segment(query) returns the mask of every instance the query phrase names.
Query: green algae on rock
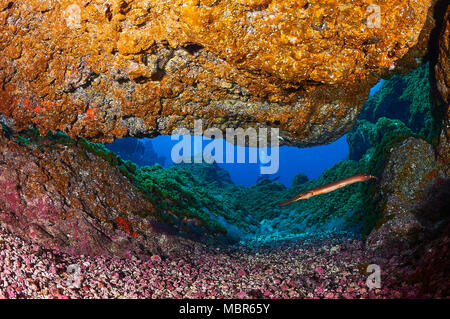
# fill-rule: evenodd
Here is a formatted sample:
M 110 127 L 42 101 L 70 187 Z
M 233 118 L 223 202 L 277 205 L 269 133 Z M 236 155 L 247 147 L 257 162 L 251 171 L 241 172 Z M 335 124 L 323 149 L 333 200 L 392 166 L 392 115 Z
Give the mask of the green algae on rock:
M 261 221 L 262 228 L 258 231 L 259 235 L 276 234 L 280 238 L 309 233 L 316 233 L 333 231 L 338 232 L 351 232 L 358 236 L 369 233 L 378 219 L 373 213 L 371 200 L 373 192 L 373 182 L 366 185 L 353 184 L 331 193 L 325 194 L 292 204 L 282 208 L 277 208 L 269 214 L 263 211 L 251 213 Z M 268 201 L 278 202 L 291 197 L 300 192 L 363 172 L 365 166 L 355 161 L 343 161 L 326 170 L 316 179 L 299 184 L 295 184 L 287 190 L 280 190 L 264 197 Z
M 363 119 L 362 120 L 358 120 L 355 126 L 347 136 L 347 141 L 349 145 L 349 159 L 354 160 L 359 160 L 366 154 L 368 150 L 375 147 L 380 144 L 385 136 L 389 136 L 392 137 L 402 135 L 413 135 L 414 133 L 401 121 L 382 117 L 377 120 L 375 124 Z
M 421 138 L 409 137 L 401 142 L 389 155 L 381 177 L 378 191 L 380 200 L 377 204 L 381 212 L 381 221 L 367 239 L 367 245 L 372 249 L 379 250 L 384 253 L 393 254 L 397 253 L 403 249 L 407 249 L 416 244 L 425 237 L 429 227 L 426 214 L 417 214 L 417 206 L 423 201 L 431 187 L 441 184 L 446 177 L 442 164 L 436 161 L 434 151 L 431 145 Z
M 398 135 L 413 134 L 422 136 L 434 144 L 439 135 L 440 125 L 440 119 L 435 116 L 437 105 L 433 102 L 429 77 L 429 63 L 424 63 L 422 66 L 404 76 L 394 75 L 391 79 L 384 81 L 379 89 L 374 95 L 369 97 L 364 106 L 353 129 L 347 135 L 347 139 L 350 149 L 349 159 L 359 160 L 369 148 L 373 147 L 380 142 L 384 135 L 392 135 L 397 131 Z
M 379 90 L 366 101 L 358 119 L 364 119 L 374 123 L 380 118 L 384 117 L 401 120 L 406 125 L 414 132 L 422 135 L 427 138 L 432 134 L 436 134 L 437 119 L 434 119 L 434 112 L 435 106 L 431 98 L 431 92 L 429 66 L 428 61 L 416 69 L 405 75 L 395 75 L 391 78 L 383 82 Z

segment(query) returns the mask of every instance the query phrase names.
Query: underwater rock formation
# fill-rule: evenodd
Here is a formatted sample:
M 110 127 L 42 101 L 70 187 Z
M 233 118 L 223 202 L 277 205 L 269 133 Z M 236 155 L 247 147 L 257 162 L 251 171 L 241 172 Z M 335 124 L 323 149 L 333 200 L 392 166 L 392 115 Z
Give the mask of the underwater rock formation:
M 383 117 L 376 121 L 376 123 L 372 123 L 366 120 L 358 120 L 351 132 L 347 134 L 347 141 L 349 145 L 349 160 L 359 160 L 366 154 L 368 150 L 380 144 L 385 136 L 411 135 L 414 133 L 401 121 Z
M 260 221 L 263 219 L 270 219 L 278 216 L 280 211 L 275 208 L 280 198 L 286 191 L 286 187 L 280 182 L 270 180 L 265 177 L 250 187 L 246 187 L 238 186 L 232 189 L 227 190 L 228 195 L 233 199 L 235 207 L 248 213 L 255 220 Z
M 441 134 L 439 138 L 438 153 L 443 163 L 450 163 L 450 111 L 449 107 L 450 103 L 450 32 L 450 7 L 448 7 L 444 19 L 444 23 L 439 42 L 439 49 L 438 60 L 435 68 L 437 88 L 441 94 L 444 105 L 443 106 L 444 111 L 442 115 L 443 119 Z M 447 174 L 450 175 L 450 168 L 448 168 Z
M 29 130 L 16 133 L 3 123 L 7 120 L 2 118 L 2 127 L 4 132 L 2 151 L 8 158 L 1 162 L 0 176 L 4 176 L 16 194 L 12 197 L 8 195 L 9 189 L 0 198 L 0 213 L 11 218 L 0 219 L 27 239 L 49 246 L 52 239 L 58 248 L 86 254 L 107 253 L 110 248 L 96 247 L 102 241 L 91 239 L 97 232 L 87 233 L 89 245 L 84 243 L 81 248 L 77 242 L 59 240 L 62 235 L 59 227 L 65 228 L 88 215 L 101 232 L 107 234 L 118 229 L 132 241 L 131 245 L 141 245 L 141 240 L 151 240 L 143 246 L 142 254 L 149 254 L 157 245 L 150 243 L 158 237 L 165 244 L 167 235 L 173 235 L 168 239 L 181 240 L 178 244 L 168 242 L 164 252 L 172 255 L 178 252 L 178 245 L 184 245 L 186 238 L 196 241 L 209 242 L 232 242 L 240 238 L 240 233 L 249 231 L 256 223 L 245 209 L 236 205 L 231 192 L 223 191 L 227 188 L 236 188 L 226 171 L 213 164 L 175 165 L 167 169 L 159 165 L 141 167 L 129 161 L 125 161 L 102 145 L 90 143 L 82 139 L 72 139 L 63 133 L 49 134 L 42 138 L 36 130 Z M 9 181 L 15 177 L 7 172 L 16 163 L 20 168 L 23 162 L 37 163 L 37 167 L 30 165 L 38 171 L 35 183 L 28 185 L 29 179 Z M 11 208 L 8 202 L 21 194 L 18 190 L 36 187 L 39 192 L 29 200 L 39 202 L 40 196 L 51 203 L 50 208 L 37 206 L 24 201 L 20 207 Z M 29 232 L 19 231 L 33 224 L 46 224 L 45 219 L 41 214 L 42 207 L 56 214 L 49 230 L 44 227 L 45 233 L 56 234 L 45 238 L 30 236 Z M 39 165 L 52 165 L 51 169 L 46 167 L 43 174 Z M 90 226 L 86 225 L 78 236 L 83 236 L 84 230 L 88 231 Z M 18 154 L 19 163 L 14 162 L 14 154 Z M 13 222 L 17 214 L 20 227 Z M 119 256 L 124 252 L 117 248 Z M 25 215 L 16 212 L 26 211 Z M 74 219 L 65 217 L 66 213 Z M 98 183 L 102 187 L 95 187 Z M 197 246 L 192 242 L 192 247 Z
M 171 134 L 176 127 L 193 128 L 193 119 L 203 119 L 207 127 L 245 127 L 279 126 L 285 144 L 310 145 L 327 143 L 337 139 L 351 129 L 372 85 L 382 76 L 415 68 L 426 53 L 429 35 L 433 25 L 433 0 L 378 1 L 378 8 L 368 0 L 347 1 L 297 0 L 183 1 L 101 0 L 17 1 L 0 0 L 0 112 L 14 119 L 18 130 L 34 123 L 44 136 L 49 130 L 65 132 L 72 137 L 84 137 L 92 141 L 111 142 L 114 137 Z
M 295 176 L 294 177 L 292 182 L 291 185 L 292 188 L 299 186 L 307 182 L 309 179 L 306 174 L 302 173 L 300 173 Z
M 3 225 L 16 234 L 42 246 L 74 254 L 131 256 L 138 255 L 148 257 L 154 254 L 179 254 L 198 245 L 173 233 L 169 227 L 160 222 L 155 214 L 157 209 L 152 202 L 143 196 L 120 171 L 105 160 L 74 144 L 53 143 L 49 139 L 34 145 L 18 135 L 13 136 L 0 127 L 0 220 Z
M 395 75 L 388 80 L 384 81 L 378 91 L 373 95 L 368 98 L 357 120 L 367 120 L 375 124 L 381 117 L 393 119 L 397 119 L 401 121 L 414 132 L 426 137 L 433 133 L 433 126 L 436 126 L 433 116 L 434 107 L 431 98 L 431 88 L 429 78 L 429 63 L 425 63 L 418 68 L 403 76 Z
M 159 156 L 155 151 L 152 143 L 150 139 L 142 140 L 135 138 L 123 138 L 121 139 L 117 139 L 114 143 L 105 145 L 105 147 L 118 155 L 124 160 L 132 161 L 134 163 L 140 166 L 152 166 L 156 164 L 164 165 L 166 160 L 164 156 Z
M 443 183 L 448 177 L 445 171 L 445 166 L 436 160 L 433 147 L 423 139 L 410 137 L 401 142 L 389 155 L 377 190 L 381 199 L 378 204 L 382 214 L 378 224 L 367 239 L 366 243 L 369 248 L 390 254 L 399 254 L 403 250 L 408 249 L 422 241 L 427 237 L 427 232 L 433 232 L 438 224 L 447 219 L 445 208 L 439 210 L 437 206 L 437 216 L 433 216 L 431 207 L 419 209 L 429 196 L 433 197 L 436 188 L 446 189 L 449 183 Z
M 411 135 L 415 134 L 423 137 L 434 144 L 439 134 L 440 124 L 440 118 L 436 118 L 435 114 L 439 103 L 435 103 L 432 98 L 432 91 L 430 83 L 429 63 L 426 63 L 415 70 L 403 76 L 395 75 L 390 79 L 383 82 L 381 86 L 365 103 L 356 123 L 352 129 L 347 135 L 347 141 L 349 145 L 349 159 L 354 160 L 359 160 L 365 154 L 367 150 L 379 144 L 384 137 L 388 135 Z
M 449 296 L 450 203 L 449 72 L 450 10 L 441 22 L 436 5 L 441 9 L 447 4 L 440 0 L 378 0 L 379 10 L 370 0 L 153 0 L 0 0 L 0 274 L 3 281 L 0 298 L 29 296 L 118 297 L 254 297 L 329 298 Z M 172 134 L 175 128 L 192 128 L 194 119 L 202 119 L 205 127 L 280 127 L 283 144 L 307 146 L 331 142 L 349 131 L 350 156 L 311 181 L 303 174 L 296 175 L 290 188 L 263 176 L 251 188 L 235 185 L 227 172 L 215 164 L 183 164 L 165 168 L 155 162 L 163 161 L 153 152 L 146 154 L 139 139 L 123 154 L 123 159 L 96 142 L 110 142 L 123 136 L 138 137 Z M 280 208 L 276 204 L 306 190 L 361 173 L 376 175 L 378 179 L 352 185 Z M 367 263 L 379 264 L 387 277 L 381 290 L 366 290 Z M 87 273 L 82 289 L 67 288 L 66 267 L 80 261 Z M 386 79 L 380 91 L 363 105 L 371 87 L 382 78 Z M 260 242 L 274 246 L 274 250 L 256 249 Z M 443 101 L 433 100 L 439 90 Z M 48 287 L 52 277 L 57 287 Z
M 435 68 L 437 84 L 438 89 L 440 92 L 444 101 L 448 105 L 446 106 L 450 105 L 450 40 L 450 7 L 448 7 L 444 18 L 444 22 L 441 33 L 439 38 L 438 55 L 438 60 Z

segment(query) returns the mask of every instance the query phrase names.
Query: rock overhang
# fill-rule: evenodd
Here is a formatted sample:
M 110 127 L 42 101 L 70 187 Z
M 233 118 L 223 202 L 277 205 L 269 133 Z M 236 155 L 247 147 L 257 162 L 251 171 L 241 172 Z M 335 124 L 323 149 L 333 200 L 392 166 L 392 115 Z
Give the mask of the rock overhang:
M 181 127 L 193 129 L 194 120 L 202 119 L 206 127 L 217 127 L 223 130 L 229 127 L 279 127 L 284 144 L 307 146 L 333 142 L 352 128 L 372 85 L 395 68 L 401 69 L 408 56 L 422 57 L 426 50 L 410 50 L 423 47 L 430 30 L 430 8 L 435 1 L 426 0 L 404 1 L 380 1 L 375 8 L 370 1 L 267 0 L 211 1 L 155 1 L 127 0 L 105 1 L 37 1 L 0 1 L 0 83 L 0 112 L 15 120 L 17 127 L 35 126 L 44 134 L 48 131 L 62 131 L 73 137 L 84 137 L 92 141 L 109 142 L 116 137 L 168 134 Z

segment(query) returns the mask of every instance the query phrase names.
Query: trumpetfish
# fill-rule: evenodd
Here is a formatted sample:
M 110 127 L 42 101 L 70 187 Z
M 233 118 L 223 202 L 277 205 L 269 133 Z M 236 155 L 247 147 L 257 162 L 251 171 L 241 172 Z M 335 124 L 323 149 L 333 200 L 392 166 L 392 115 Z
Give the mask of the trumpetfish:
M 311 197 L 331 192 L 351 184 L 358 182 L 362 182 L 371 179 L 377 179 L 377 177 L 375 176 L 363 174 L 359 174 L 346 178 L 321 186 L 315 188 L 301 193 L 290 199 L 284 202 L 278 203 L 278 206 L 284 206 L 297 201 L 310 198 Z

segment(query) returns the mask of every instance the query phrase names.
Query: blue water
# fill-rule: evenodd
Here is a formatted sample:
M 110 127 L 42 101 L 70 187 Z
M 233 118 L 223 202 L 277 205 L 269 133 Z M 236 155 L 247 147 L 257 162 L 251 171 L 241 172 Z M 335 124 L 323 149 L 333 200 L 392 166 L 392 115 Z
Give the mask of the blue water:
M 348 145 L 346 141 L 346 135 L 329 145 L 325 145 L 308 148 L 302 148 L 285 146 L 279 147 L 279 168 L 276 173 L 263 176 L 271 179 L 275 179 L 282 183 L 287 187 L 291 185 L 293 178 L 299 173 L 303 173 L 307 175 L 309 179 L 317 178 L 324 170 L 347 158 L 348 154 Z M 229 172 L 234 183 L 246 186 L 254 185 L 261 176 L 261 165 L 259 153 L 256 163 L 249 163 L 249 149 L 244 147 L 246 163 L 236 163 L 237 152 L 244 148 L 237 146 L 232 146 L 228 142 L 224 142 L 223 157 L 225 162 L 226 143 L 234 149 L 235 159 L 234 163 L 221 163 L 218 165 Z M 164 135 L 151 139 L 144 138 L 140 140 L 148 147 L 153 147 L 154 151 L 160 156 L 165 157 L 165 162 L 161 165 L 168 167 L 174 164 L 171 157 L 172 149 L 179 141 L 171 139 L 171 136 Z M 200 137 L 191 137 L 192 146 L 191 149 L 191 156 L 201 153 L 205 146 L 210 143 L 210 140 L 203 139 L 200 146 Z M 369 91 L 372 96 L 380 87 L 383 81 L 382 79 Z M 269 148 L 268 155 L 272 154 Z
M 376 85 L 372 87 L 370 91 L 370 95 L 372 95 L 377 91 L 378 91 L 382 84 L 384 80 L 382 78 Z
M 289 187 L 295 175 L 299 173 L 304 173 L 311 179 L 318 177 L 324 170 L 332 166 L 338 162 L 346 158 L 348 154 L 348 146 L 345 136 L 335 142 L 330 144 L 308 148 L 302 148 L 285 146 L 279 147 L 279 169 L 277 173 L 265 176 L 272 179 L 276 179 Z M 249 163 L 248 159 L 249 157 L 248 148 L 245 148 L 246 154 L 246 163 L 219 163 L 219 166 L 225 169 L 229 172 L 234 183 L 246 186 L 254 185 L 260 175 L 260 166 L 264 166 L 260 161 L 259 155 L 256 163 Z M 173 165 L 171 157 L 172 148 L 179 141 L 172 141 L 170 136 L 160 136 L 153 139 L 144 139 L 143 143 L 152 143 L 154 149 L 158 154 L 166 157 L 166 161 L 163 165 L 167 167 Z M 192 146 L 192 155 L 198 154 L 200 149 Z M 235 160 L 238 150 L 243 147 L 234 146 Z M 203 139 L 203 147 L 211 141 Z M 268 155 L 270 156 L 271 152 L 269 147 Z M 229 142 L 224 142 L 230 146 Z

